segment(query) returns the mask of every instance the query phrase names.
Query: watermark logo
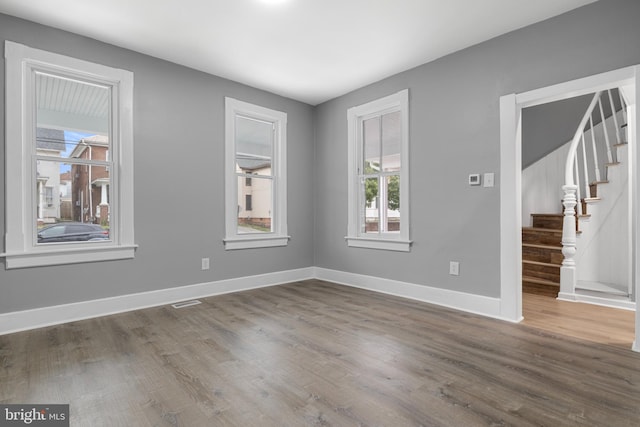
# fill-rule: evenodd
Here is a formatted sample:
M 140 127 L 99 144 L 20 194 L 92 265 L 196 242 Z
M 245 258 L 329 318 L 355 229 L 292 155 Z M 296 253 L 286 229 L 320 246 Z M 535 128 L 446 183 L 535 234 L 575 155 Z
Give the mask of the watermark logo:
M 32 426 L 45 427 L 69 427 L 69 404 L 8 404 L 0 405 L 0 427 Z

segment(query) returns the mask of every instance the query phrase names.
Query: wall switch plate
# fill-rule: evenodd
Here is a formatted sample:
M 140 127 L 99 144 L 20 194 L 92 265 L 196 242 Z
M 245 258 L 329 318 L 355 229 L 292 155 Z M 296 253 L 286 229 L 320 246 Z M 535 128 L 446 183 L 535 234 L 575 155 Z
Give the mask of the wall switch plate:
M 459 262 L 453 261 L 451 261 L 450 264 L 449 270 L 449 274 L 452 275 L 458 276 L 459 274 Z
M 208 258 L 202 258 L 201 263 L 201 269 L 204 270 L 209 270 L 210 266 L 210 259 Z
M 494 187 L 494 181 L 495 177 L 494 173 L 485 173 L 484 176 L 484 187 Z
M 480 174 L 470 174 L 468 179 L 469 185 L 474 186 L 476 186 L 480 185 Z

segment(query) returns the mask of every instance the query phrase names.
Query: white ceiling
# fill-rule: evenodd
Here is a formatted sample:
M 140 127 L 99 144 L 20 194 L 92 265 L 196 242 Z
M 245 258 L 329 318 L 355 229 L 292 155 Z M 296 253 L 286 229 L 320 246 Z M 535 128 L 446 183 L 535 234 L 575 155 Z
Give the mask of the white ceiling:
M 597 0 L 56 0 L 0 0 L 0 12 L 49 25 L 157 57 L 315 105 L 365 85 L 499 35 L 571 10 Z

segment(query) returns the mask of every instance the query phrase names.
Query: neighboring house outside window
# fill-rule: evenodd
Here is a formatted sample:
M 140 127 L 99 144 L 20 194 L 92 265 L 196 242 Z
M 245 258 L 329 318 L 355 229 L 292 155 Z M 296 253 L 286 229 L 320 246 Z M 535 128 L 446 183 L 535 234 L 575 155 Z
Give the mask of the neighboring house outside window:
M 73 221 L 98 223 L 106 227 L 109 227 L 109 187 L 111 180 L 109 169 L 104 163 L 108 161 L 108 138 L 103 135 L 95 135 L 90 137 L 81 138 L 69 156 L 74 159 L 80 159 L 89 164 L 75 164 L 71 166 L 72 187 L 79 191 L 72 192 Z
M 7 178 L 5 253 L 0 255 L 6 258 L 6 268 L 14 268 L 130 258 L 134 257 L 133 210 L 133 76 L 131 72 L 104 66 L 6 41 L 5 46 L 6 70 L 6 140 Z M 67 221 L 96 224 L 97 229 L 103 228 L 99 239 L 83 241 L 69 237 L 62 242 L 48 243 L 38 237 L 44 227 Z
M 224 241 L 226 250 L 276 246 L 284 246 L 288 244 L 287 226 L 286 173 L 286 140 L 287 114 L 230 98 L 226 98 L 225 103 L 226 114 L 225 127 L 225 223 L 226 235 Z
M 37 205 L 36 212 L 38 224 L 42 225 L 55 222 L 55 218 L 59 215 L 59 199 L 55 198 L 54 194 L 59 194 L 60 182 L 59 172 L 53 163 L 42 162 L 38 161 L 37 166 L 36 192 L 37 198 Z M 64 137 L 64 132 L 60 130 L 54 129 L 36 128 L 36 152 L 38 156 L 60 157 L 65 148 Z
M 411 243 L 409 239 L 408 150 L 408 89 L 348 110 L 348 163 L 349 182 L 348 193 L 349 203 L 348 234 L 346 238 L 349 246 L 400 251 L 409 251 Z

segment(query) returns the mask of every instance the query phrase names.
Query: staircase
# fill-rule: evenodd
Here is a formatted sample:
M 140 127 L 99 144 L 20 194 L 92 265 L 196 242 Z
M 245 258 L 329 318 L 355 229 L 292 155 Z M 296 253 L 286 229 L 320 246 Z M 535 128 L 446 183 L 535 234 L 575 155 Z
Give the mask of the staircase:
M 603 219 L 608 217 L 616 202 L 616 195 L 611 193 L 612 188 L 602 189 L 604 200 L 599 197 L 599 186 L 609 184 L 609 176 L 617 182 L 626 182 L 627 175 L 620 168 L 620 159 L 627 159 L 626 120 L 624 113 L 624 102 L 620 96 L 622 111 L 618 114 L 614 106 L 611 90 L 596 93 L 579 127 L 568 151 L 563 204 L 565 213 L 543 214 L 531 214 L 532 226 L 522 228 L 522 266 L 523 292 L 552 296 L 575 299 L 579 293 L 594 294 L 600 299 L 601 292 L 615 298 L 622 298 L 624 291 L 617 291 L 617 286 L 577 279 L 576 262 L 593 272 L 593 266 L 599 265 L 599 261 L 584 254 L 590 242 L 600 242 L 597 238 Z M 608 162 L 602 164 L 603 174 L 598 169 L 598 155 L 597 144 L 605 148 Z M 602 105 L 602 99 L 610 101 L 611 116 L 606 120 Z M 568 278 L 564 276 L 561 288 L 560 272 L 564 262 L 570 269 Z M 595 127 L 592 114 L 597 105 L 602 123 Z M 567 260 L 562 256 L 563 242 L 567 248 Z M 615 131 L 615 138 L 609 136 L 607 125 Z M 592 214 L 597 218 L 596 223 L 589 222 Z M 603 252 L 596 244 L 596 252 Z M 606 252 L 608 257 L 614 252 Z M 578 227 L 584 228 L 582 234 Z M 617 249 L 608 247 L 608 251 Z M 594 134 L 594 127 L 599 129 Z
M 522 227 L 522 278 L 523 292 L 557 297 L 560 287 L 560 268 L 563 260 L 562 249 L 562 236 L 563 214 L 532 214 L 532 227 Z

